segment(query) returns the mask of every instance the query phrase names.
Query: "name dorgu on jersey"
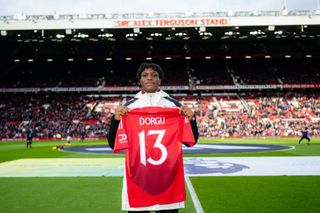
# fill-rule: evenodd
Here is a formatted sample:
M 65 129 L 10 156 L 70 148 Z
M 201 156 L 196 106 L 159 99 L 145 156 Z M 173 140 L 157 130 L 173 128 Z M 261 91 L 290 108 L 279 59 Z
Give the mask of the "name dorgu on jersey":
M 142 125 L 161 125 L 165 124 L 165 117 L 150 117 L 144 118 L 140 117 L 139 120 L 139 124 Z

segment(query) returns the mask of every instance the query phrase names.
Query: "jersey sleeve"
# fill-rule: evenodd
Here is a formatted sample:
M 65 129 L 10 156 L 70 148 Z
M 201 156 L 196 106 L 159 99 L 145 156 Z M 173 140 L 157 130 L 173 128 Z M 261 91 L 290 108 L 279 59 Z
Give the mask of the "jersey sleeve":
M 192 130 L 190 122 L 187 118 L 183 118 L 183 127 L 182 142 L 183 142 L 189 145 L 190 146 L 194 146 L 196 143 Z
M 118 153 L 128 148 L 128 140 L 127 133 L 125 127 L 125 119 L 126 118 L 122 117 L 119 124 L 116 135 L 114 147 L 114 153 Z

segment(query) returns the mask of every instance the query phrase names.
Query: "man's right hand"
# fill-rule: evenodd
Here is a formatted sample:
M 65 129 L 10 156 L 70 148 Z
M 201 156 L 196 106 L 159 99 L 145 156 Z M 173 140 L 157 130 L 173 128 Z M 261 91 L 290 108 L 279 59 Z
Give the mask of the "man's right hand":
M 121 118 L 121 116 L 126 115 L 128 112 L 128 108 L 125 106 L 121 105 L 120 107 L 119 105 L 115 111 L 115 115 L 114 116 L 115 120 L 120 120 Z

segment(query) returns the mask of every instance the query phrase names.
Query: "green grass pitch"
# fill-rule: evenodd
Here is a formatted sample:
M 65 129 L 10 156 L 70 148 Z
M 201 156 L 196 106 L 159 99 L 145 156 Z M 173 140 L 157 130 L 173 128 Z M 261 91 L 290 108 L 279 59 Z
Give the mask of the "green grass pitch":
M 312 213 L 320 212 L 320 176 L 295 176 L 249 177 L 189 177 L 205 212 L 226 213 L 284 212 L 297 213 L 305 212 Z M 31 178 L 0 178 L 0 212 L 7 213 L 64 213 L 111 212 L 121 212 L 120 203 L 122 177 L 57 177 L 47 178 L 33 177 Z M 0 142 L 0 162 L 4 162 L 18 159 L 31 158 L 97 158 L 122 157 L 118 155 L 85 154 L 62 152 L 51 148 L 63 142 L 45 141 L 40 142 L 34 141 L 32 149 L 25 149 L 25 142 Z M 236 143 L 259 144 L 279 144 L 295 146 L 295 149 L 282 151 L 234 154 L 222 154 L 188 155 L 186 156 L 205 156 L 223 157 L 228 156 L 232 157 L 243 156 L 320 156 L 320 139 L 316 138 L 312 139 L 311 145 L 297 144 L 298 138 L 272 139 L 274 138 L 248 139 L 202 139 L 201 142 L 210 143 Z M 179 212 L 196 212 L 189 194 L 188 194 L 186 206 L 187 207 Z M 83 143 L 73 142 L 73 146 L 105 144 L 105 141 L 87 141 Z

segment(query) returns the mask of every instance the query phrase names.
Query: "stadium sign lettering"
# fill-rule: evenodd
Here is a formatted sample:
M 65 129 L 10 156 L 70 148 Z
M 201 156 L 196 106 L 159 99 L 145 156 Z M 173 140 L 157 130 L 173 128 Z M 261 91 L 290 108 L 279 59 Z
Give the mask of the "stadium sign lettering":
M 162 20 L 155 20 L 156 26 L 183 26 L 198 25 L 198 20 L 196 19 L 164 19 Z
M 139 120 L 139 124 L 142 125 L 160 125 L 165 123 L 165 117 L 159 117 L 141 118 L 140 116 Z
M 184 18 L 182 19 L 149 19 L 129 20 L 131 19 L 123 20 L 118 20 L 114 22 L 115 27 L 176 27 L 195 26 L 207 26 L 226 25 L 230 24 L 230 23 L 229 19 L 225 18 L 201 18 L 203 19 L 197 18 Z
M 228 24 L 228 19 L 224 18 L 217 18 L 213 19 L 202 19 L 200 20 L 201 25 L 224 25 Z
M 133 25 L 136 26 L 152 26 L 152 20 L 137 20 L 133 22 Z

